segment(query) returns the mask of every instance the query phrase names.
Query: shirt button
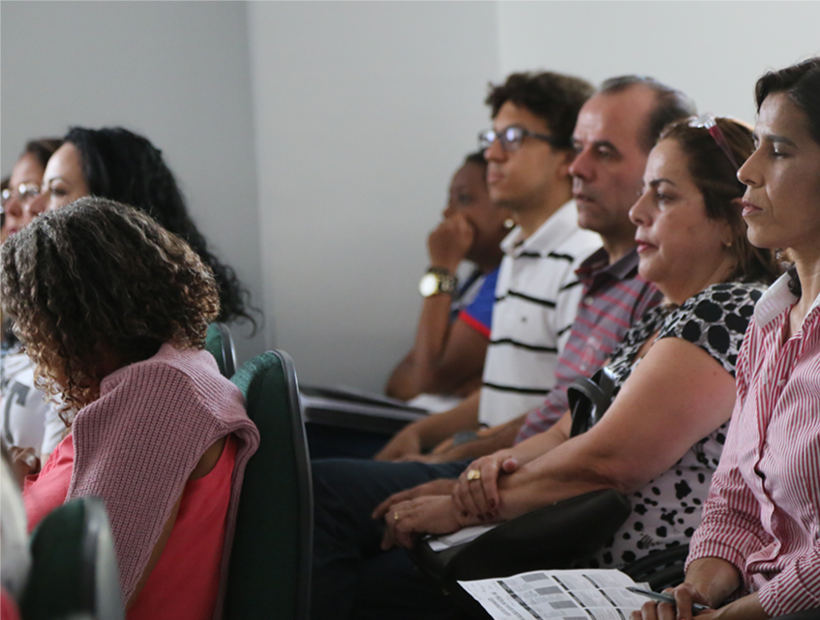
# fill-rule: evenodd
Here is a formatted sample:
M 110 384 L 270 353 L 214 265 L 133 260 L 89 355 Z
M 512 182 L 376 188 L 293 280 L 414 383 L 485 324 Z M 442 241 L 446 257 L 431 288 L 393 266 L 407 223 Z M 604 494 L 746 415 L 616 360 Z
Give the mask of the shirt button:
M 588 306 L 592 304 L 594 300 L 593 296 L 589 295 L 588 295 L 583 298 L 583 302 L 585 306 Z
M 778 387 L 782 387 L 786 384 L 786 380 L 784 379 L 782 379 L 777 382 Z

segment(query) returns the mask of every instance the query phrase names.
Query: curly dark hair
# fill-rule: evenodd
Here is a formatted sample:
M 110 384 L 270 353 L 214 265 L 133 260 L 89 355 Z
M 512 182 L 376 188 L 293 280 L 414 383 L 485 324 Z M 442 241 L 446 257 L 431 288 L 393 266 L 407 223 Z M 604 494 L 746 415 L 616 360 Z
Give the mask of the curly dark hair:
M 484 151 L 476 151 L 470 153 L 466 156 L 464 160 L 464 164 L 476 164 L 486 168 L 488 163 L 484 155 Z
M 179 348 L 203 348 L 208 325 L 219 313 L 218 290 L 212 273 L 188 244 L 134 208 L 99 197 L 84 197 L 67 206 L 45 214 L 6 241 L 1 252 L 0 290 L 4 310 L 14 321 L 14 329 L 37 367 L 37 386 L 50 394 L 61 393 L 63 403 L 61 415 L 68 426 L 72 414 L 98 397 L 100 381 L 111 371 L 105 360 L 114 360 L 118 367 L 153 357 L 164 342 Z
M 707 128 L 692 122 L 692 118 L 675 121 L 666 126 L 661 133 L 659 140 L 669 139 L 675 141 L 687 158 L 687 169 L 703 197 L 707 216 L 712 219 L 727 221 L 732 229 L 732 244 L 730 248 L 736 262 L 736 268 L 729 278 L 734 281 L 761 282 L 771 283 L 783 272 L 780 264 L 771 251 L 753 246 L 747 238 L 747 227 L 737 202 L 744 194 L 746 186 L 737 179 L 737 167 L 720 147 Z M 744 123 L 731 119 L 718 117 L 714 119 L 723 134 L 737 164 L 741 166 L 754 150 L 753 130 Z
M 240 319 L 248 320 L 256 333 L 257 324 L 252 314 L 261 314 L 250 303 L 250 293 L 240 282 L 234 270 L 220 261 L 209 251 L 207 243 L 189 215 L 184 198 L 173 174 L 163 159 L 162 152 L 144 137 L 120 127 L 93 129 L 72 126 L 64 140 L 75 146 L 80 155 L 83 175 L 91 194 L 130 205 L 145 212 L 168 230 L 185 240 L 211 269 L 216 279 L 220 293 L 220 311 L 218 320 L 225 322 Z
M 522 107 L 545 121 L 551 133 L 561 148 L 572 149 L 572 136 L 580 108 L 594 92 L 593 85 L 580 78 L 549 72 L 524 72 L 510 74 L 503 85 L 489 85 L 490 90 L 485 103 L 491 107 L 491 117 L 495 118 L 503 104 L 509 101 L 517 106 Z

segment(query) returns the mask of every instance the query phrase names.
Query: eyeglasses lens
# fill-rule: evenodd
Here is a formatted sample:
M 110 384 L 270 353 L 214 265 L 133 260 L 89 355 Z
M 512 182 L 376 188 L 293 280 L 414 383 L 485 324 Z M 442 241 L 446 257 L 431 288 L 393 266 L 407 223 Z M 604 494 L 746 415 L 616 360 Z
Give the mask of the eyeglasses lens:
M 490 148 L 495 141 L 498 140 L 502 149 L 507 152 L 518 150 L 523 142 L 524 133 L 522 129 L 517 127 L 509 127 L 499 134 L 493 130 L 487 131 L 479 135 L 479 145 L 482 150 Z
M 16 192 L 10 189 L 3 190 L 2 195 L 2 203 L 4 207 L 15 195 L 20 202 L 26 203 L 30 201 L 40 194 L 40 189 L 39 185 L 32 183 L 19 185 Z

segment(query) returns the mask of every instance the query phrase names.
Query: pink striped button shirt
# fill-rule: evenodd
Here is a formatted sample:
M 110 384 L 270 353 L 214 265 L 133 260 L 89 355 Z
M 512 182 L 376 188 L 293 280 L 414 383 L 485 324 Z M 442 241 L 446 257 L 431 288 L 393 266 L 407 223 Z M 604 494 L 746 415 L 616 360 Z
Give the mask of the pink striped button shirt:
M 800 331 L 787 339 L 789 310 L 796 299 L 788 290 L 788 274 L 771 286 L 758 303 L 741 351 L 737 367 L 737 401 L 720 463 L 712 481 L 709 499 L 704 507 L 702 523 L 692 538 L 688 562 L 704 557 L 718 557 L 731 562 L 743 575 L 746 591 L 758 591 L 762 606 L 767 613 L 775 616 L 820 606 L 820 298 L 816 300 Z

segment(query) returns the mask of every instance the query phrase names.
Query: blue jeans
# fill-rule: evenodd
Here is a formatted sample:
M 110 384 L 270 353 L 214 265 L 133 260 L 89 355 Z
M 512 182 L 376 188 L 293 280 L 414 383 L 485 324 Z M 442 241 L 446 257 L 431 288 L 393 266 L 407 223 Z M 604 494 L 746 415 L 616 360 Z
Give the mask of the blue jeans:
M 471 461 L 462 461 L 433 465 L 409 462 L 399 463 L 344 459 L 330 459 L 313 461 L 313 486 L 315 505 L 314 546 L 311 620 L 380 619 L 388 618 L 392 620 L 427 618 L 439 620 L 459 617 L 448 598 L 424 575 L 418 571 L 407 554 L 400 548 L 385 552 L 380 549 L 383 530 L 382 522 L 371 519 L 371 514 L 377 505 L 392 494 L 435 479 L 456 478 Z

